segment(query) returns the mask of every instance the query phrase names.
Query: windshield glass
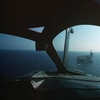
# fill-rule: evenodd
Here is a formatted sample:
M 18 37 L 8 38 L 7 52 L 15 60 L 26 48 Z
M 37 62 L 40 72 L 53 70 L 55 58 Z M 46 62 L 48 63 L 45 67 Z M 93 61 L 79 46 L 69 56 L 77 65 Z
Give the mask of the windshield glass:
M 59 56 L 62 61 L 62 62 L 66 67 L 68 69 L 74 69 L 81 70 L 92 75 L 96 76 L 100 76 L 100 60 L 99 62 L 100 58 L 100 28 L 99 26 L 89 25 L 76 25 L 78 26 L 74 26 L 70 28 L 66 29 L 60 33 L 54 38 L 53 43 L 54 46 Z M 64 45 L 67 44 L 67 46 Z M 67 34 L 67 38 L 66 36 Z M 65 60 L 65 64 L 64 62 Z M 66 48 L 68 49 L 65 49 Z
M 12 76 L 18 76 L 23 74 L 27 74 L 27 73 L 41 70 L 47 72 L 45 71 L 53 72 L 51 71 L 56 71 L 56 67 L 52 60 L 50 58 L 45 51 L 35 51 L 35 43 L 34 41 L 19 37 L 10 35 L 8 35 L 0 33 L 0 75 L 9 77 Z

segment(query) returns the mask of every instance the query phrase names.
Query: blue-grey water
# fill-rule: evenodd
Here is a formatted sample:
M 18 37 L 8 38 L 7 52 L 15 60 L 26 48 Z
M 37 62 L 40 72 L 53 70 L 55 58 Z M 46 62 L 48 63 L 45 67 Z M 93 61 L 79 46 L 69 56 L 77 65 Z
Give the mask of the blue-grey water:
M 51 71 L 57 71 L 56 66 L 47 54 L 44 52 L 29 51 L 25 50 L 0 50 L 0 75 L 9 76 L 16 76 L 28 73 L 34 71 L 38 70 Z M 67 68 L 70 69 L 76 69 L 84 71 L 94 76 L 100 76 L 100 53 L 98 52 L 93 52 L 94 56 L 93 57 L 89 62 L 85 63 L 77 63 L 76 58 L 76 56 L 82 55 L 86 55 L 90 53 L 88 52 L 69 52 L 68 57 L 68 63 Z M 63 56 L 63 52 L 59 51 L 61 52 L 58 52 L 61 59 L 62 61 Z
M 100 74 L 100 52 L 93 52 L 93 58 L 89 61 L 86 63 L 78 63 L 76 59 L 77 56 L 84 55 L 88 55 L 91 53 L 89 52 L 69 52 L 68 55 L 68 62 L 67 69 L 76 69 L 81 70 L 85 72 L 94 76 L 98 76 L 99 78 Z M 58 52 L 59 54 L 59 56 L 62 60 L 63 58 L 63 54 L 60 50 L 60 52 Z
M 28 73 L 34 71 L 38 70 L 49 71 L 56 71 L 56 67 L 52 60 L 50 58 L 46 53 L 47 52 L 39 52 L 28 50 L 30 51 L 24 50 L 0 50 L 0 74 L 4 76 L 17 76 Z

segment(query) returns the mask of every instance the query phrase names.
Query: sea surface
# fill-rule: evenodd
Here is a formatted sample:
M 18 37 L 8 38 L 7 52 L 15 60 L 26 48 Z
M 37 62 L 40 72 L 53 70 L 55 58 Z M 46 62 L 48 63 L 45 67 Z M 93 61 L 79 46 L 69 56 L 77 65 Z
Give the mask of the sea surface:
M 37 71 L 41 70 L 46 71 L 50 71 L 50 72 L 58 70 L 56 68 L 56 66 L 50 58 L 46 53 L 46 52 L 35 51 L 27 50 L 0 50 L 0 75 L 7 76 L 17 76 L 25 74 L 33 71 Z M 76 69 L 84 71 L 87 73 L 88 73 L 94 76 L 100 76 L 100 52 L 93 52 L 93 57 L 89 62 L 85 63 L 77 63 L 76 58 L 77 56 L 84 55 L 89 55 L 89 52 L 69 52 L 68 55 L 68 63 L 67 68 L 70 69 Z M 63 52 L 61 51 L 59 51 L 58 54 L 62 61 L 63 57 Z

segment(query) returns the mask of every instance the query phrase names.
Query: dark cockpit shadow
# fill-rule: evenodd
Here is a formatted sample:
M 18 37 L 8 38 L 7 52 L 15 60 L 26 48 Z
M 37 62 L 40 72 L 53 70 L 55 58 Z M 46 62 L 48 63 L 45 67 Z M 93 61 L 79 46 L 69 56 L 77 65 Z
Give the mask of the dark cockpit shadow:
M 78 61 L 76 62 L 78 65 L 83 64 L 81 65 L 86 65 L 93 64 L 93 60 L 90 60 L 86 62 L 80 62 Z

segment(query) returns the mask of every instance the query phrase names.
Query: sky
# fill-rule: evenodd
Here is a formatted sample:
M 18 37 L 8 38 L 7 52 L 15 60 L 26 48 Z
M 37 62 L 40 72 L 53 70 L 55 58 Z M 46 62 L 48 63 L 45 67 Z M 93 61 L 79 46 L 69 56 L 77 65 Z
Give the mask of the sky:
M 15 50 L 35 50 L 35 41 L 34 41 L 27 39 L 16 36 L 9 35 L 0 33 L 0 49 L 4 49 Z M 43 25 L 43 27 L 33 28 L 29 28 L 29 30 L 35 31 L 39 33 L 41 33 L 43 31 L 44 27 Z
M 70 34 L 69 45 L 69 51 L 89 51 L 91 50 L 95 52 L 100 52 L 100 28 L 99 26 L 87 25 L 78 25 L 73 27 L 72 27 L 74 31 L 74 33 L 72 34 Z M 55 46 L 57 50 L 62 50 L 64 49 L 65 35 L 66 31 L 65 30 L 63 31 L 54 39 L 53 43 Z
M 87 25 L 79 25 L 72 27 L 74 31 L 74 33 L 72 34 L 70 34 L 69 49 L 69 51 L 89 51 L 91 50 L 95 52 L 99 52 L 100 50 L 100 28 L 99 26 Z M 0 33 L 0 49 L 10 49 L 17 50 L 15 49 L 20 50 L 35 50 L 35 41 L 30 40 L 23 38 L 18 37 L 9 35 L 7 35 Z M 54 47 L 58 50 L 62 50 L 64 49 L 65 35 L 66 31 L 64 31 L 66 30 L 62 31 L 59 35 L 55 37 L 53 41 Z M 39 31 L 37 32 L 41 33 L 43 29 L 43 27 L 39 28 L 35 28 L 35 31 Z
M 4 49 L 15 50 L 34 50 L 35 48 L 35 42 L 31 40 L 19 37 L 10 35 L 2 34 L 0 34 L 0 49 Z

